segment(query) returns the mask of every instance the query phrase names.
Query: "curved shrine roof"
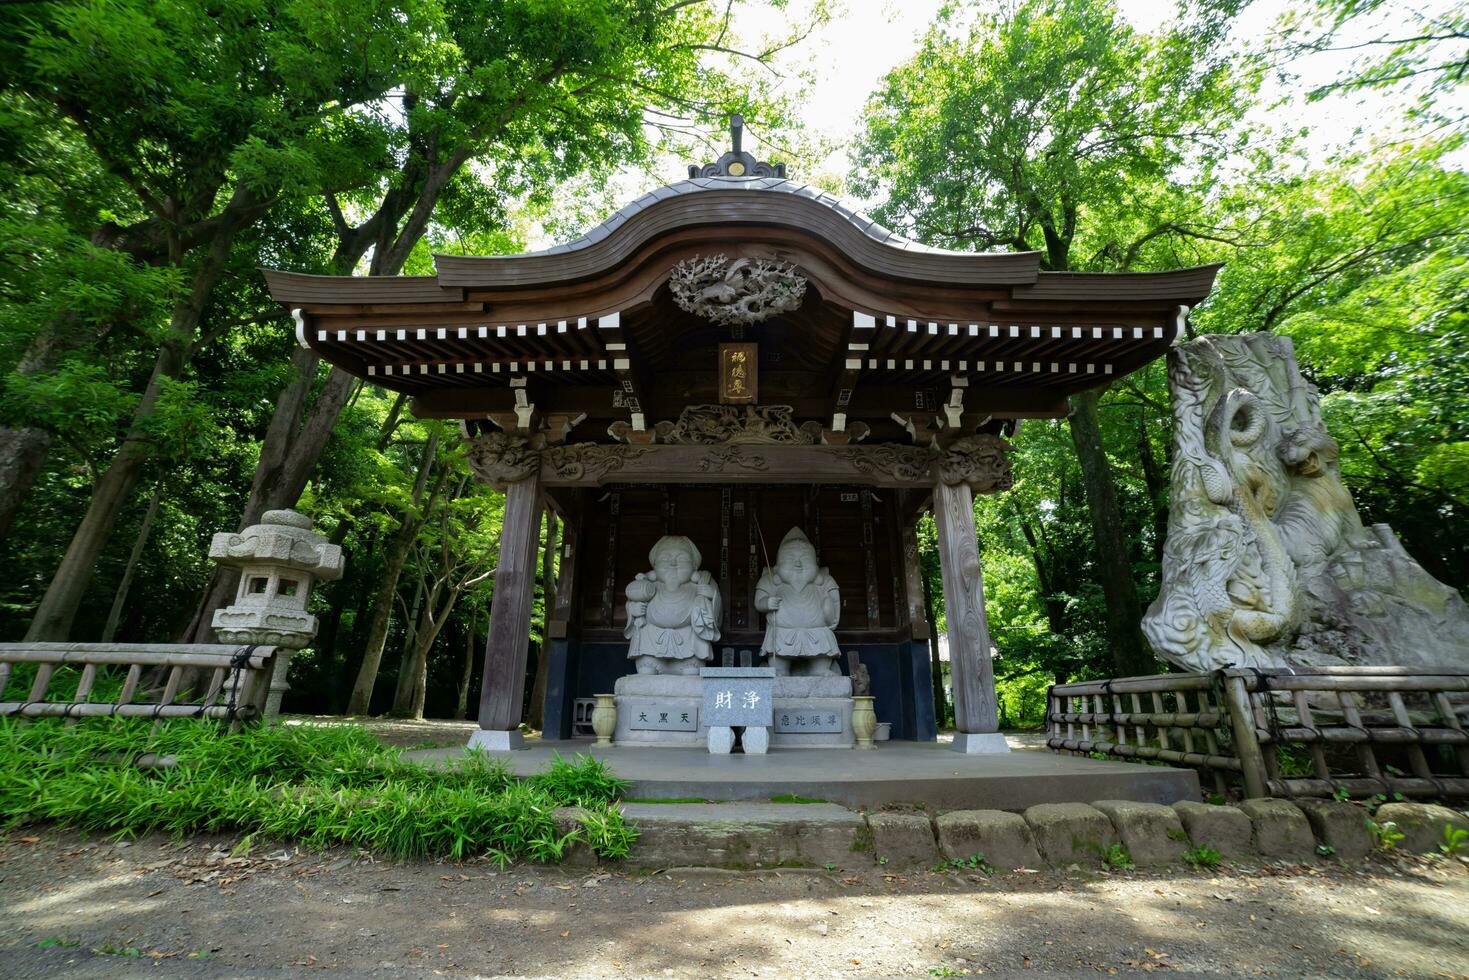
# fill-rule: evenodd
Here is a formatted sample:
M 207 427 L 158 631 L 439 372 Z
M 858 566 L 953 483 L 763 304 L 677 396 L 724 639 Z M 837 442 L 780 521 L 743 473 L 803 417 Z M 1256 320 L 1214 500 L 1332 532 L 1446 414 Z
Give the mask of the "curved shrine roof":
M 624 394 L 650 418 L 676 416 L 679 405 L 712 396 L 712 360 L 721 340 L 758 341 L 762 375 L 761 400 L 788 402 L 812 418 L 838 410 L 881 426 L 899 408 L 928 403 L 967 383 L 965 410 L 1001 416 L 1063 415 L 1066 395 L 1131 371 L 1161 355 L 1179 334 L 1184 311 L 1209 295 L 1219 265 L 1154 273 L 1056 273 L 1040 271 L 1040 253 L 975 253 L 929 247 L 894 232 L 824 190 L 785 177 L 783 170 L 740 153 L 737 138 L 733 152 L 684 179 L 645 193 L 578 238 L 533 252 L 487 257 L 435 255 L 436 276 L 325 276 L 263 270 L 273 297 L 296 313 L 299 339 L 331 363 L 384 387 L 413 394 L 418 414 L 471 419 L 514 406 L 512 387 L 540 389 L 540 402 L 586 413 L 589 424 L 625 415 Z M 675 307 L 666 282 L 679 262 L 709 254 L 780 259 L 811 283 L 800 308 L 734 333 Z

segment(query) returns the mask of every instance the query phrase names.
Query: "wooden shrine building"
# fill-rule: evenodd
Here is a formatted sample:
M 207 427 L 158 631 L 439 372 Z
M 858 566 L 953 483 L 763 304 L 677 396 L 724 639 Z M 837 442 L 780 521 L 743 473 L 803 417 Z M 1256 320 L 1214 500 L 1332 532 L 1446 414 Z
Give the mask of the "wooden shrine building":
M 838 641 L 868 667 L 879 720 L 891 722 L 893 738 L 935 738 L 930 650 L 914 524 L 929 509 L 937 521 L 959 738 L 997 731 L 997 715 L 971 494 L 1003 491 L 1012 484 L 1005 434 L 1017 419 L 1065 416 L 1068 395 L 1127 373 L 1163 354 L 1179 334 L 1187 310 L 1209 294 L 1217 266 L 1151 275 L 1040 272 L 1038 253 L 969 253 L 930 248 L 895 234 L 830 195 L 741 150 L 737 119 L 733 151 L 626 206 L 581 238 L 542 251 L 494 257 L 436 256 L 436 276 L 336 277 L 266 271 L 272 295 L 293 311 L 300 341 L 356 377 L 411 396 L 416 416 L 461 419 L 476 471 L 507 494 L 478 716 L 485 733 L 513 732 L 521 722 L 539 527 L 544 507 L 559 514 L 566 528 L 555 607 L 548 615 L 546 738 L 571 737 L 573 705 L 630 672 L 621 589 L 647 565 L 650 545 L 665 533 L 693 539 L 723 598 L 720 648 L 759 651 L 763 626 L 752 602 L 756 579 L 788 527 L 803 527 L 842 591 Z

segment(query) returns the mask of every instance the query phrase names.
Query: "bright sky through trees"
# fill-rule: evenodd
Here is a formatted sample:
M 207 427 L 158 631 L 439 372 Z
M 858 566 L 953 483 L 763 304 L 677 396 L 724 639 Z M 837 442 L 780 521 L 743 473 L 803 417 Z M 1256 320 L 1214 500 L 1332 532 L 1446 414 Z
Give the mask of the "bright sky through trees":
M 812 72 L 812 87 L 801 101 L 801 117 L 813 134 L 829 140 L 835 147 L 822 168 L 836 175 L 849 172 L 846 150 L 859 127 L 863 107 L 886 73 L 910 58 L 944 0 L 848 0 L 830 21 L 780 58 L 780 69 L 791 73 Z M 1297 77 L 1289 86 L 1272 77 L 1261 96 L 1265 107 L 1284 98 L 1285 106 L 1262 110 L 1255 116 L 1278 130 L 1310 128 L 1307 149 L 1316 157 L 1350 141 L 1359 126 L 1368 137 L 1399 134 L 1404 126 L 1404 109 L 1413 101 L 1414 88 L 1375 89 L 1308 103 L 1302 93 L 1331 81 L 1349 67 L 1360 51 L 1334 51 L 1298 58 L 1280 66 Z M 1293 6 L 1291 0 L 1256 0 L 1237 18 L 1236 40 L 1258 51 L 1270 46 L 1278 20 Z M 772 34 L 813 0 L 800 0 L 784 10 L 765 7 L 750 7 L 739 16 L 737 29 L 751 35 Z M 1123 15 L 1140 30 L 1154 31 L 1173 16 L 1174 4 L 1167 0 L 1117 0 Z M 1403 24 L 1405 5 L 1391 2 L 1378 15 L 1364 17 L 1338 40 L 1338 47 L 1359 43 L 1385 24 Z M 1422 17 L 1431 18 L 1454 8 L 1454 0 L 1430 0 L 1411 5 Z

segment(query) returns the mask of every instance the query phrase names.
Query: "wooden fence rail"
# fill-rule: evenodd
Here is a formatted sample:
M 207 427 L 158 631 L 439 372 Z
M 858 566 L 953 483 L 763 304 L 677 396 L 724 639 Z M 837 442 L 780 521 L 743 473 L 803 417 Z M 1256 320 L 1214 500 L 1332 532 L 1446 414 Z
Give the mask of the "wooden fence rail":
M 137 717 L 158 720 L 189 717 L 229 720 L 234 725 L 260 717 L 275 663 L 276 647 L 206 644 L 0 643 L 0 717 L 62 717 L 71 721 L 88 717 Z M 100 669 L 125 667 L 121 688 L 114 696 L 102 697 L 96 689 Z M 33 665 L 36 673 L 20 690 L 8 691 L 16 665 Z M 74 690 L 67 695 L 57 668 L 80 667 Z M 160 690 L 144 684 L 144 670 L 157 670 L 164 681 Z M 24 690 L 23 700 L 13 699 Z
M 1381 793 L 1425 797 L 1469 797 L 1469 671 L 1442 669 L 1426 672 L 1405 668 L 1346 667 L 1334 668 L 1230 669 L 1200 674 L 1167 674 L 1052 685 L 1048 693 L 1048 746 L 1051 750 L 1190 766 L 1206 771 L 1220 795 L 1238 781 L 1246 796 L 1327 796 L 1343 790 L 1358 797 Z

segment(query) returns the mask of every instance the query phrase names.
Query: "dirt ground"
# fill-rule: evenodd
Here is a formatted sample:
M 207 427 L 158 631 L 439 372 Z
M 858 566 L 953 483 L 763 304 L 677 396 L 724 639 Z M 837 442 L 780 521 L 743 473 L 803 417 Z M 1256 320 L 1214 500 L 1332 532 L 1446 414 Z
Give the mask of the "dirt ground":
M 1366 977 L 1469 977 L 1469 866 L 1442 858 L 1379 859 L 1356 868 L 1267 867 L 1198 873 L 1012 874 L 780 871 L 739 873 L 689 870 L 640 875 L 593 870 L 378 860 L 344 850 L 312 853 L 256 840 L 247 855 L 230 856 L 238 838 L 144 839 L 128 844 L 45 828 L 0 835 L 0 976 L 9 978 L 188 977 L 698 977 L 1227 975 Z

